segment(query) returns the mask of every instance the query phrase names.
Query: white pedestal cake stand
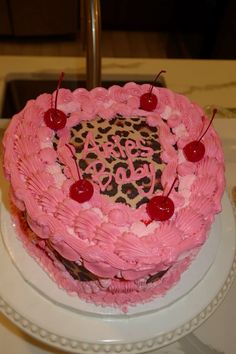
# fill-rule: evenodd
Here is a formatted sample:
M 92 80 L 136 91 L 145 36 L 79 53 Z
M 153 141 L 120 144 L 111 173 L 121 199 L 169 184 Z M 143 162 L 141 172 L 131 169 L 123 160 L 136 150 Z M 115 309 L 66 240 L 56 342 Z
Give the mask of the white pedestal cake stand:
M 194 330 L 210 316 L 223 300 L 233 281 L 236 271 L 235 244 L 235 223 L 233 211 L 228 197 L 224 194 L 223 203 L 223 211 L 216 219 L 217 227 L 211 233 L 209 237 L 210 240 L 204 249 L 208 248 L 209 256 L 200 253 L 188 270 L 183 274 L 183 278 L 175 288 L 171 290 L 164 302 L 160 299 L 132 310 L 128 315 L 113 313 L 103 309 L 94 314 L 89 304 L 84 304 L 85 312 L 75 300 L 58 288 L 59 293 L 50 293 L 47 281 L 54 287 L 55 285 L 49 277 L 45 284 L 45 274 L 41 269 L 28 255 L 19 241 L 17 248 L 15 243 L 16 237 L 14 230 L 7 219 L 5 205 L 1 204 L 1 218 L 2 236 L 0 240 L 0 264 L 1 268 L 0 289 L 0 310 L 19 327 L 32 336 L 48 344 L 69 352 L 78 353 L 144 353 L 165 346 L 179 339 Z M 28 258 L 22 269 L 17 265 L 17 260 L 20 256 Z M 29 272 L 24 267 L 31 263 L 33 271 Z M 204 273 L 202 266 L 203 257 L 207 259 Z M 194 277 L 189 286 L 185 283 Z M 35 278 L 31 275 L 36 271 Z M 60 297 L 61 291 L 65 295 Z M 52 298 L 56 294 L 56 301 Z

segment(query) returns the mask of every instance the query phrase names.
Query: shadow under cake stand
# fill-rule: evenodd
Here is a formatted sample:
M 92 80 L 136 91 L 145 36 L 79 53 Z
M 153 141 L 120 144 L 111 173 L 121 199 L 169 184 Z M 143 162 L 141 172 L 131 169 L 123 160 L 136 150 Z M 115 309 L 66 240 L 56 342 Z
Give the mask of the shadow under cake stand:
M 1 228 L 2 234 L 0 238 L 0 265 L 3 270 L 0 279 L 0 309 L 2 313 L 24 331 L 47 344 L 72 353 L 142 353 L 163 347 L 176 341 L 194 330 L 212 314 L 223 300 L 233 281 L 236 273 L 235 236 L 236 232 L 234 214 L 228 197 L 225 193 L 223 200 L 223 209 L 221 214 L 217 215 L 206 243 L 188 269 L 183 274 L 180 282 L 169 291 L 166 296 L 147 303 L 130 308 L 128 314 L 124 314 L 120 310 L 107 307 L 99 307 L 84 302 L 74 296 L 68 294 L 57 286 L 33 259 L 26 252 L 22 244 L 17 238 L 15 229 L 10 217 L 7 206 L 1 203 Z

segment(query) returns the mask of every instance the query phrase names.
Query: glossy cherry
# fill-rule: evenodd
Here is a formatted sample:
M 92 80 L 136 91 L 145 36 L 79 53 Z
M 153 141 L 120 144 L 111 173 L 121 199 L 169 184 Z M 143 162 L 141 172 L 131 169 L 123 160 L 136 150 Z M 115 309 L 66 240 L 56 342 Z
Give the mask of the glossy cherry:
M 189 143 L 184 147 L 183 151 L 185 156 L 188 161 L 193 162 L 197 162 L 201 160 L 204 157 L 205 153 L 205 147 L 203 143 L 200 141 L 196 140 Z
M 152 93 L 153 88 L 155 83 L 161 74 L 166 72 L 165 70 L 161 70 L 157 76 L 155 78 L 152 85 L 150 86 L 150 90 L 146 93 L 142 94 L 140 98 L 140 108 L 147 111 L 153 111 L 156 107 L 158 102 L 157 97 L 156 95 Z
M 62 72 L 59 79 L 56 92 L 55 103 L 54 108 L 52 107 L 45 112 L 44 115 L 44 120 L 46 125 L 53 130 L 55 130 L 56 131 L 64 128 L 66 124 L 67 120 L 66 114 L 62 111 L 58 109 L 57 108 L 57 101 L 59 89 L 64 76 L 64 73 Z
M 160 221 L 164 221 L 170 219 L 174 212 L 174 204 L 172 200 L 168 197 L 161 195 L 153 197 L 148 203 L 147 206 L 147 212 L 149 216 L 152 220 Z
M 44 114 L 44 120 L 46 125 L 53 130 L 55 130 L 56 131 L 64 128 L 66 124 L 67 118 L 64 112 L 60 110 L 53 108 L 49 108 Z
M 79 179 L 70 186 L 70 190 L 69 192 L 70 198 L 80 203 L 83 203 L 89 200 L 90 200 L 93 195 L 94 191 L 93 184 L 89 181 L 85 179 L 81 178 L 80 172 L 77 163 L 76 159 L 72 150 L 72 149 L 69 144 L 64 145 L 69 149 L 73 157 L 76 167 Z
M 187 160 L 191 162 L 197 162 L 201 160 L 204 157 L 205 153 L 205 147 L 201 140 L 204 137 L 208 130 L 210 126 L 211 125 L 217 111 L 217 109 L 214 109 L 213 112 L 212 117 L 208 126 L 205 131 L 200 137 L 198 140 L 193 141 L 189 143 L 183 148 L 183 152 Z
M 147 204 L 147 212 L 149 216 L 152 220 L 161 221 L 165 221 L 171 218 L 174 212 L 174 204 L 171 198 L 168 197 L 171 192 L 177 179 L 177 177 L 176 177 L 167 195 L 163 195 L 155 196 L 152 198 L 150 200 Z
M 148 92 L 143 94 L 142 94 L 140 98 L 140 108 L 147 111 L 152 111 L 156 108 L 158 100 L 157 99 L 156 95 L 152 93 Z
M 94 190 L 93 186 L 91 182 L 85 179 L 80 179 L 71 185 L 70 190 L 70 197 L 74 200 L 80 203 L 83 203 L 91 199 L 92 196 L 94 192 Z

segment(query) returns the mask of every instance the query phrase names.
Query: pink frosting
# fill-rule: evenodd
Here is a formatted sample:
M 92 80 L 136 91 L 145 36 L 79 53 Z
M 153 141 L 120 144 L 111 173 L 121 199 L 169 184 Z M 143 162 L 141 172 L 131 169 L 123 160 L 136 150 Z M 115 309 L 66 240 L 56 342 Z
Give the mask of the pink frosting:
M 121 282 L 117 279 L 104 279 L 87 282 L 83 282 L 73 279 L 62 264 L 56 259 L 43 240 L 37 239 L 33 244 L 31 241 L 32 231 L 28 228 L 26 224 L 22 222 L 20 212 L 12 205 L 12 213 L 17 232 L 26 250 L 42 267 L 59 286 L 67 291 L 69 295 L 79 294 L 78 296 L 88 302 L 92 302 L 102 306 L 106 305 L 119 308 L 124 313 L 128 312 L 128 306 L 133 306 L 139 303 L 145 303 L 157 297 L 164 296 L 168 290 L 178 282 L 182 274 L 188 267 L 198 251 L 197 249 L 189 255 L 177 263 L 157 282 L 146 284 L 146 279 L 140 280 L 133 280 Z M 133 278 L 134 271 L 127 271 L 126 274 L 129 279 Z M 72 261 L 73 259 L 74 250 L 70 251 Z M 63 253 L 63 251 L 54 245 L 55 249 Z M 90 269 L 88 262 L 85 264 Z M 102 271 L 108 271 L 108 267 Z M 112 276 L 111 270 L 108 275 Z M 91 270 L 94 268 L 91 265 Z
M 199 163 L 192 163 L 185 160 L 182 150 L 185 144 L 198 138 L 208 123 L 201 109 L 186 98 L 167 89 L 159 88 L 152 89 L 158 99 L 158 105 L 152 113 L 139 109 L 140 95 L 148 91 L 151 86 L 128 83 L 124 87 L 114 86 L 108 89 L 98 88 L 92 90 L 78 89 L 73 92 L 63 89 L 59 90 L 58 107 L 68 115 L 67 124 L 63 130 L 58 132 L 59 139 L 57 152 L 53 147 L 54 132 L 44 125 L 43 113 L 50 107 L 55 95 L 44 94 L 29 102 L 22 112 L 13 117 L 4 137 L 4 168 L 6 176 L 10 181 L 12 189 L 12 200 L 21 210 L 26 209 L 29 224 L 40 238 L 50 240 L 52 247 L 64 257 L 70 260 L 83 262 L 87 269 L 102 278 L 114 279 L 121 276 L 129 280 L 137 280 L 173 265 L 182 255 L 195 249 L 204 243 L 215 214 L 221 210 L 221 199 L 224 189 L 224 161 L 220 141 L 212 125 L 203 139 L 206 150 L 204 158 Z M 70 128 L 83 120 L 91 120 L 100 116 L 109 120 L 118 114 L 128 117 L 145 116 L 147 124 L 158 128 L 162 151 L 161 156 L 165 165 L 161 179 L 162 184 L 168 191 L 176 176 L 178 177 L 178 192 L 173 190 L 172 197 L 175 204 L 175 212 L 170 220 L 163 222 L 154 221 L 143 229 L 143 222 L 150 220 L 144 204 L 136 210 L 123 204 L 113 204 L 110 199 L 100 193 L 98 186 L 94 185 L 95 191 L 93 197 L 86 203 L 80 204 L 69 198 L 69 187 L 79 177 L 70 152 L 65 146 L 70 140 Z M 61 163 L 66 166 L 63 171 Z M 137 221 L 142 227 L 138 228 Z

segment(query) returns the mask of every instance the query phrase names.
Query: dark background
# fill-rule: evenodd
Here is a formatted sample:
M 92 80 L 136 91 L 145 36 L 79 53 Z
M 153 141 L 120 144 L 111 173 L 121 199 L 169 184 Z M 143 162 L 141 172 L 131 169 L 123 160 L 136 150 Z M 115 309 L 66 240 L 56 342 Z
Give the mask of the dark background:
M 168 58 L 180 58 L 186 56 L 183 48 L 187 49 L 189 57 L 194 58 L 236 59 L 236 1 L 232 0 L 163 0 L 101 0 L 102 30 L 123 31 L 151 31 L 164 32 L 168 34 L 166 49 Z M 56 41 L 61 38 L 71 40 L 78 32 L 80 25 L 80 0 L 10 0 L 0 0 L 0 39 L 28 40 L 33 38 L 54 37 Z

